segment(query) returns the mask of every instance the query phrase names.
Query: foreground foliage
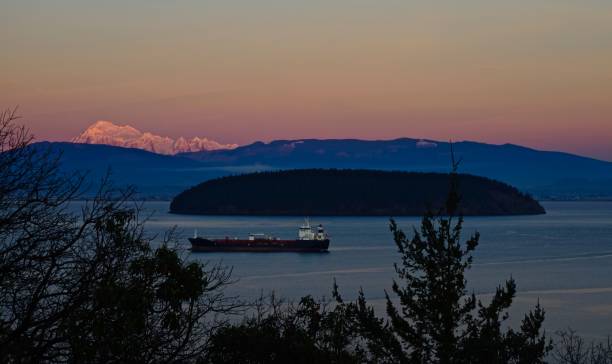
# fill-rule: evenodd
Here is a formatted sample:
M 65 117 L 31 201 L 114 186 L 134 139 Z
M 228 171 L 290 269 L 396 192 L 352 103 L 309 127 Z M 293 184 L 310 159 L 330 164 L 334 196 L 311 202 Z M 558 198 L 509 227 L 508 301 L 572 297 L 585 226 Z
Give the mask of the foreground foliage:
M 237 304 L 223 295 L 223 287 L 229 282 L 229 272 L 219 267 L 208 268 L 199 264 L 185 262 L 176 250 L 169 247 L 170 235 L 158 249 L 153 248 L 152 239 L 145 236 L 137 205 L 130 204 L 131 191 L 116 191 L 105 181 L 94 199 L 86 203 L 78 216 L 71 209 L 71 202 L 79 198 L 83 185 L 83 176 L 64 175 L 60 172 L 58 160 L 39 150 L 28 148 L 31 138 L 25 129 L 14 124 L 15 115 L 6 111 L 0 117 L 0 362 L 156 362 L 194 360 L 207 350 L 206 340 L 220 323 L 212 314 L 230 312 Z
M 468 292 L 465 274 L 471 267 L 473 260 L 472 254 L 478 245 L 480 236 L 477 232 L 462 243 L 461 236 L 464 218 L 456 216 L 461 200 L 456 172 L 458 165 L 454 161 L 450 190 L 446 200 L 445 208 L 437 214 L 427 213 L 422 219 L 420 231 L 415 230 L 411 239 L 391 220 L 391 229 L 401 257 L 401 264 L 394 265 L 399 281 L 394 281 L 392 289 L 399 301 L 398 308 L 387 293 L 387 312 L 390 318 L 391 329 L 401 342 L 404 349 L 399 361 L 409 363 L 542 363 L 551 347 L 542 330 L 544 312 L 538 303 L 533 312 L 526 314 L 519 330 L 501 328 L 509 316 L 508 312 L 516 292 L 516 282 L 511 278 L 497 288 L 490 302 L 486 304 Z
M 594 342 L 588 343 L 578 335 L 572 329 L 564 331 L 557 332 L 558 339 L 554 350 L 553 357 L 556 363 L 563 364 L 612 364 L 612 341 L 609 337 L 607 341 L 598 343 Z

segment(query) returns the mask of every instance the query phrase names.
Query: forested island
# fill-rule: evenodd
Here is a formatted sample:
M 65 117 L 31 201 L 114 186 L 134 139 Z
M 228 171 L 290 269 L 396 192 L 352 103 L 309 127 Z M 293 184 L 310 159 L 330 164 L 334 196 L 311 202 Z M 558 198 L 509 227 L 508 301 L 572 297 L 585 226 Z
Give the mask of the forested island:
M 219 178 L 207 181 L 181 193 L 172 200 L 169 212 L 181 214 L 222 215 L 283 215 L 306 216 L 418 216 L 429 210 L 437 213 L 444 205 L 450 182 L 450 174 L 370 170 L 330 169 L 300 169 L 253 173 Z M 545 210 L 536 200 L 505 183 L 474 175 L 460 174 L 458 180 L 462 199 L 460 212 L 465 215 L 496 215 L 544 214 Z

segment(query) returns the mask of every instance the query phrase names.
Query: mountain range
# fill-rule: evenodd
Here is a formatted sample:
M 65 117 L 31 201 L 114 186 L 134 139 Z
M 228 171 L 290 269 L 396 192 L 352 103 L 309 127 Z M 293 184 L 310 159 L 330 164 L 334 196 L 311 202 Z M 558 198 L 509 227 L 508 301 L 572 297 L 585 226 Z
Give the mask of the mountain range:
M 186 188 L 217 177 L 255 171 L 312 168 L 333 168 L 372 169 L 429 172 L 448 172 L 451 164 L 451 147 L 449 143 L 430 140 L 402 138 L 403 139 L 374 141 L 350 139 L 331 139 L 279 140 L 268 143 L 259 142 L 226 150 L 209 150 L 168 155 L 163 155 L 133 148 L 71 143 L 37 143 L 32 147 L 49 149 L 57 153 L 61 152 L 65 171 L 88 170 L 92 177 L 102 176 L 110 166 L 117 183 L 135 185 L 144 197 L 170 198 Z M 612 199 L 612 163 L 560 152 L 542 151 L 511 144 L 497 145 L 466 141 L 453 143 L 455 158 L 461 159 L 460 172 L 487 177 L 508 183 L 541 199 Z
M 172 155 L 185 152 L 194 152 L 224 149 L 233 149 L 239 146 L 235 144 L 223 144 L 207 138 L 203 138 L 195 137 L 191 139 L 180 137 L 174 141 L 174 139 L 153 134 L 149 132 L 143 132 L 129 125 L 117 125 L 112 122 L 100 120 L 90 126 L 78 136 L 72 140 L 74 143 L 89 144 L 98 144 L 145 150 L 155 153 L 167 155 Z

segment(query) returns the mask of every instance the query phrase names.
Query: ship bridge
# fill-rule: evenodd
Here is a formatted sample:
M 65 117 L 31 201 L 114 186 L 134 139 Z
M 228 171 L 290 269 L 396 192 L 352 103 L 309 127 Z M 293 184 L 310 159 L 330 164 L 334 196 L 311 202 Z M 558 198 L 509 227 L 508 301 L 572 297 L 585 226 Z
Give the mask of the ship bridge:
M 298 240 L 323 240 L 327 239 L 327 236 L 322 225 L 317 226 L 316 233 L 311 226 L 308 218 L 306 218 L 304 224 L 299 227 L 298 234 Z

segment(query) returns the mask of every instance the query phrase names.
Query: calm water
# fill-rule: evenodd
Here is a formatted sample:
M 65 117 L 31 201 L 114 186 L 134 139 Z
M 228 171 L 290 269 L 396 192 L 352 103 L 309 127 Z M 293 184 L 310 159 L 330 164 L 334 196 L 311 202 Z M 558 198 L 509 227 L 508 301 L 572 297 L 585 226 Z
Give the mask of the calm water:
M 511 314 L 514 320 L 522 319 L 522 313 L 539 300 L 547 311 L 547 331 L 571 327 L 588 337 L 602 337 L 612 333 L 612 202 L 545 202 L 546 215 L 511 217 L 475 217 L 466 219 L 465 235 L 477 230 L 481 233 L 481 242 L 477 250 L 474 266 L 468 277 L 471 289 L 484 297 L 494 292 L 496 286 L 512 275 L 518 283 L 519 294 Z M 389 289 L 394 275 L 392 265 L 398 258 L 388 227 L 388 219 L 373 217 L 324 217 L 312 219 L 313 224 L 323 223 L 332 238 L 329 254 L 272 253 L 266 254 L 242 253 L 190 253 L 191 259 L 221 261 L 234 269 L 234 276 L 238 281 L 230 291 L 251 298 L 273 290 L 280 296 L 293 299 L 309 294 L 319 297 L 328 296 L 335 277 L 344 296 L 351 299 L 362 286 L 370 302 L 382 308 L 384 289 Z M 251 232 L 269 233 L 281 237 L 294 237 L 301 219 L 293 217 L 228 217 L 172 215 L 167 213 L 169 202 L 151 202 L 145 204 L 146 211 L 155 212 L 147 226 L 149 233 L 161 233 L 177 225 L 185 248 L 189 246 L 186 239 L 196 228 L 201 236 L 245 236 Z M 419 224 L 419 218 L 399 218 L 398 222 L 406 231 Z

